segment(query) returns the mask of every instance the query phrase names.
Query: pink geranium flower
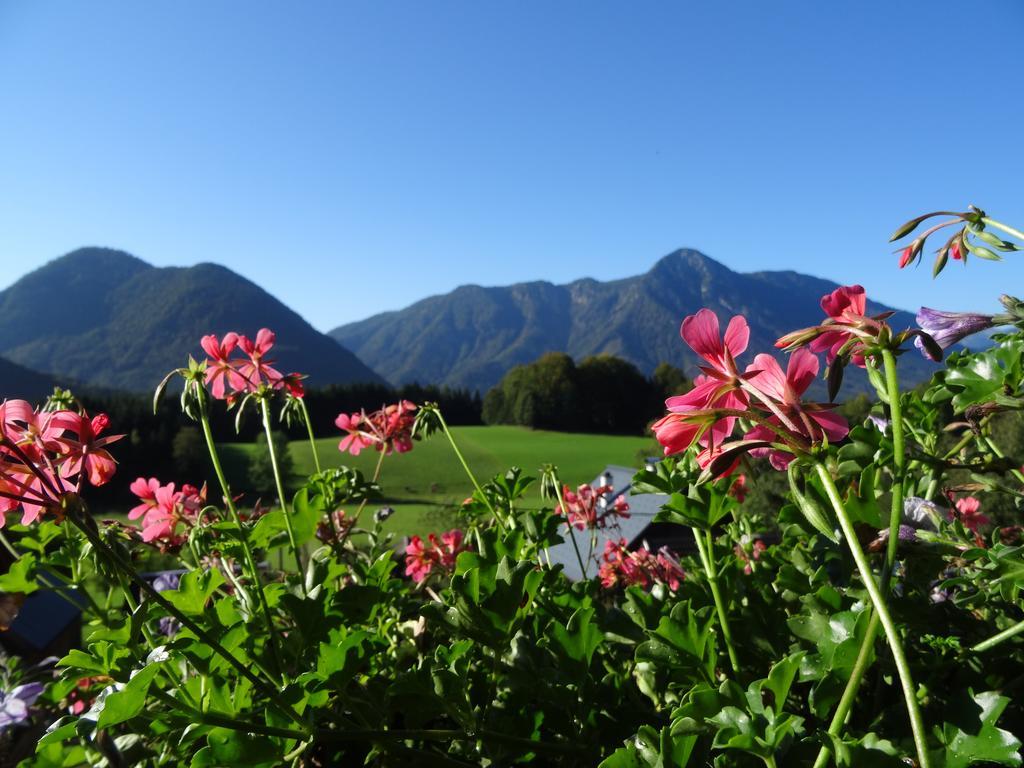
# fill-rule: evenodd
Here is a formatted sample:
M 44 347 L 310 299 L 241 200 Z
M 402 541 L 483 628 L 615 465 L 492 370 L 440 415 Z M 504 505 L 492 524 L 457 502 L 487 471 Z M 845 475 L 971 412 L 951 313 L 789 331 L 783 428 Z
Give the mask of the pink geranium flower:
M 336 426 L 349 433 L 339 444 L 339 450 L 356 456 L 363 448 L 371 446 L 387 455 L 393 451 L 401 453 L 410 451 L 413 447 L 412 430 L 415 420 L 416 405 L 408 400 L 403 400 L 398 403 L 385 406 L 369 414 L 365 412 L 350 414 L 340 414 L 335 421 Z
M 866 295 L 862 285 L 843 286 L 822 298 L 821 305 L 829 320 L 840 326 L 841 329 L 827 331 L 810 342 L 810 349 L 815 352 L 827 351 L 827 362 L 831 364 L 841 347 L 849 341 L 854 334 L 850 328 L 859 325 L 865 320 L 866 304 Z M 854 363 L 860 366 L 864 365 L 863 355 L 855 354 L 852 358 Z
M 250 340 L 247 336 L 241 335 L 238 340 L 239 346 L 247 358 L 238 363 L 237 370 L 244 380 L 245 384 L 244 389 L 251 391 L 256 391 L 264 381 L 274 388 L 284 376 L 272 366 L 273 360 L 267 359 L 267 355 L 274 345 L 276 337 L 272 330 L 265 328 L 259 330 L 255 341 Z
M 789 429 L 792 435 L 809 443 L 820 442 L 824 436 L 832 443 L 841 440 L 848 434 L 849 428 L 846 419 L 823 406 L 802 404 L 801 397 L 817 376 L 820 364 L 818 358 L 804 347 L 795 351 L 791 356 L 785 374 L 777 361 L 769 355 L 761 354 L 757 355 L 751 368 L 753 374 L 751 384 L 774 400 L 795 429 Z M 785 469 L 794 458 L 791 452 L 775 448 L 755 448 L 749 452 L 754 456 L 768 455 L 772 466 L 778 469 Z M 776 441 L 776 433 L 767 426 L 759 425 L 745 435 L 746 440 Z M 774 415 L 767 421 L 779 428 L 783 426 L 778 416 Z
M 561 505 L 556 507 L 555 514 L 565 516 L 567 524 L 581 530 L 602 528 L 617 524 L 617 518 L 629 518 L 629 506 L 624 497 L 619 494 L 610 504 L 607 499 L 613 492 L 612 486 L 604 485 L 595 488 L 588 484 L 581 484 L 575 493 L 567 486 L 563 486 L 562 497 L 565 508 Z
M 100 486 L 108 482 L 116 471 L 116 462 L 105 446 L 122 439 L 124 435 L 99 436 L 109 427 L 110 419 L 106 414 L 99 414 L 91 418 L 68 411 L 54 413 L 53 425 L 63 428 L 77 438 L 67 436 L 60 438 L 65 447 L 61 473 L 62 477 L 73 477 L 82 474 L 93 486 Z
M 749 328 L 743 316 L 735 316 L 731 319 L 723 337 L 720 332 L 719 319 L 711 310 L 705 308 L 684 319 L 680 331 L 682 338 L 705 362 L 701 367 L 703 374 L 695 379 L 693 388 L 685 394 L 671 397 L 666 400 L 666 408 L 671 413 L 652 426 L 656 436 L 668 455 L 680 452 L 697 440 L 703 445 L 719 443 L 731 434 L 737 417 L 726 416 L 705 422 L 676 417 L 671 414 L 687 414 L 719 408 L 741 410 L 747 408 L 748 400 L 740 388 L 740 375 L 735 359 L 746 350 L 749 340 Z
M 469 549 L 464 543 L 464 535 L 462 531 L 455 529 L 442 534 L 440 538 L 430 533 L 426 542 L 419 536 L 412 536 L 405 550 L 406 560 L 405 574 L 421 584 L 433 573 L 448 573 L 454 569 L 458 554 Z
M 239 334 L 230 331 L 220 340 L 214 335 L 205 335 L 200 342 L 201 346 L 208 356 L 206 375 L 206 381 L 214 398 L 223 400 L 227 395 L 227 386 L 234 390 L 244 389 L 245 380 L 236 369 L 237 361 L 232 361 L 229 357 L 239 343 Z
M 988 517 L 980 513 L 980 502 L 976 497 L 968 496 L 957 500 L 956 504 L 957 516 L 951 510 L 948 517 L 952 520 L 958 517 L 966 529 L 976 533 L 981 526 L 989 524 L 991 522 Z

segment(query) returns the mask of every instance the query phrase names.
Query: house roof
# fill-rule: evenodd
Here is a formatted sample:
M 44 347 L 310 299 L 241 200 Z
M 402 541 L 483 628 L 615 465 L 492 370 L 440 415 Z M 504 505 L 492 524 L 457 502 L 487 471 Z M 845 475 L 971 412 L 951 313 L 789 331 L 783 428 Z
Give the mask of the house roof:
M 602 473 L 590 483 L 594 488 L 603 484 L 602 475 L 611 475 L 612 497 L 623 495 L 630 506 L 628 518 L 619 519 L 616 526 L 594 531 L 596 538 L 587 568 L 587 576 L 594 576 L 599 566 L 606 541 L 624 538 L 630 550 L 641 544 L 648 534 L 654 518 L 669 498 L 664 494 L 632 494 L 632 479 L 637 469 L 618 465 L 608 465 Z M 583 576 L 571 538 L 575 538 L 581 557 L 586 558 L 591 549 L 591 531 L 566 526 L 560 531 L 565 541 L 548 549 L 548 554 L 552 564 L 562 564 L 566 575 L 573 580 L 578 580 Z

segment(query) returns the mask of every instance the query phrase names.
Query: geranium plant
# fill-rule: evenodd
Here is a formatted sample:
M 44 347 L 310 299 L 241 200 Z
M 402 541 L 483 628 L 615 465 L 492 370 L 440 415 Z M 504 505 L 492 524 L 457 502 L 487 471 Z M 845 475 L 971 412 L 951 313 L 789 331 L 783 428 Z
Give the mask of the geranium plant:
M 892 314 L 868 315 L 864 288 L 846 285 L 821 298 L 822 320 L 747 358 L 752 318 L 721 319 L 705 308 L 682 320 L 681 337 L 703 361 L 693 388 L 669 398 L 652 428 L 666 458 L 637 472 L 629 492 L 665 494 L 656 522 L 680 525 L 693 545 L 681 553 L 625 539 L 616 529 L 631 515 L 628 500 L 603 484 L 568 487 L 552 465 L 540 467 L 540 507 L 529 495 L 535 482 L 517 467 L 489 479 L 476 477 L 436 404 L 403 401 L 337 417 L 340 455 L 377 452 L 374 474 L 320 465 L 301 374 L 283 374 L 273 366 L 274 334 L 206 336 L 199 343 L 206 357 L 189 360 L 158 387 L 154 405 L 169 408 L 164 389 L 180 377 L 180 407 L 202 430 L 215 485 L 199 486 L 193 478 L 127 478 L 138 501 L 123 521 L 98 521 L 88 510 L 89 488 L 116 481 L 117 427 L 62 393 L 40 407 L 13 400 L 0 405 L 0 524 L 13 565 L 0 579 L 6 624 L 31 592 L 50 590 L 84 609 L 82 644 L 51 666 L 2 676 L 0 731 L 7 740 L 32 724 L 47 726 L 26 766 L 512 765 L 638 767 L 1019 765 L 1024 718 L 1024 529 L 1020 521 L 1024 476 L 1013 435 L 1024 400 L 1024 304 L 1008 296 L 996 315 L 920 309 L 917 327 L 894 328 Z M 460 525 L 399 543 L 382 528 L 390 509 L 366 510 L 387 483 L 387 466 L 435 435 L 447 441 L 474 491 L 455 511 Z M 266 433 L 277 498 L 249 500 L 231 488 L 210 423 L 213 408 L 256 413 Z M 900 267 L 920 258 L 926 238 L 943 227 L 956 227 L 935 264 L 1022 249 L 1022 233 L 972 208 L 930 229 L 901 250 Z M 270 437 L 275 414 L 306 426 L 317 469 L 299 488 L 288 488 Z M 867 418 L 848 419 L 836 402 L 848 367 L 861 368 L 875 398 Z M 947 363 L 924 388 L 900 389 L 899 358 L 907 354 L 944 358 Z M 583 578 L 571 581 L 550 552 L 569 537 Z M 1002 327 L 984 351 L 951 350 L 968 334 Z M 911 236 L 927 215 L 900 227 L 894 239 Z M 143 572 L 158 560 L 161 574 Z

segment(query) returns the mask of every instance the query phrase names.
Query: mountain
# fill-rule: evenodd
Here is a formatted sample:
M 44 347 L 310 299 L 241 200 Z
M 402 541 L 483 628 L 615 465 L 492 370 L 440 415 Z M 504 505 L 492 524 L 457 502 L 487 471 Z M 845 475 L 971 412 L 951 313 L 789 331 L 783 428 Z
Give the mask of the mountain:
M 311 385 L 381 381 L 379 377 L 348 350 L 320 332 L 260 287 L 222 266 L 206 263 L 186 268 L 157 268 L 125 252 L 102 248 L 82 248 L 57 259 L 23 277 L 0 294 L 0 355 L 20 365 L 76 380 L 87 386 L 150 392 L 170 369 L 185 365 L 189 354 L 202 355 L 198 342 L 203 335 L 233 330 L 253 336 L 260 327 L 270 327 L 278 336 L 273 355 L 283 372 L 296 371 L 309 374 Z
M 399 311 L 385 313 L 333 329 L 330 334 L 394 384 L 417 381 L 488 390 L 513 366 L 534 360 L 546 351 L 564 351 L 577 359 L 602 352 L 624 357 L 648 374 L 663 360 L 681 367 L 692 375 L 696 373 L 697 358 L 678 336 L 681 319 L 705 306 L 715 311 L 724 325 L 733 314 L 745 314 L 751 326 L 750 352 L 771 351 L 775 340 L 784 333 L 821 321 L 820 297 L 838 287 L 836 283 L 790 271 L 739 274 L 694 249 L 680 249 L 662 258 L 646 274 L 608 282 L 584 279 L 561 285 L 535 281 L 504 287 L 461 286 L 446 295 L 430 297 Z M 901 358 L 901 369 L 910 383 L 927 379 L 936 367 L 915 352 Z M 900 311 L 889 321 L 898 330 L 915 324 L 912 315 Z M 889 308 L 869 302 L 869 314 Z M 852 375 L 852 385 L 863 389 L 864 380 Z
M 59 382 L 53 377 L 30 370 L 0 357 L 0 402 L 4 399 L 23 399 L 32 402 L 39 402 L 50 395 Z

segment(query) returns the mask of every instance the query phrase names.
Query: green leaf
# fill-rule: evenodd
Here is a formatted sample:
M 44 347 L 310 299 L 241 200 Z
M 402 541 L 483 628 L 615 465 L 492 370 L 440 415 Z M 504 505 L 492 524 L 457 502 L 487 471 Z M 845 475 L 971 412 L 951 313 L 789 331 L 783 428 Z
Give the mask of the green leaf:
M 1022 762 L 1020 753 L 1021 741 L 1011 733 L 996 727 L 996 723 L 1009 702 L 1008 698 L 993 692 L 985 692 L 975 695 L 972 689 L 968 689 L 951 702 L 945 716 L 953 718 L 935 730 L 944 747 L 943 756 L 945 768 L 966 768 L 979 762 L 988 762 L 1009 766 L 1020 766 Z
M 198 615 L 204 613 L 207 602 L 219 586 L 224 583 L 224 578 L 219 570 L 215 569 L 205 570 L 191 570 L 182 576 L 177 590 L 170 590 L 164 591 L 160 594 L 186 615 Z
M 147 666 L 135 673 L 123 689 L 109 693 L 104 700 L 97 724 L 97 728 L 107 728 L 125 721 L 139 714 L 144 707 L 150 684 L 159 670 L 159 664 L 154 663 Z
M 7 573 L 0 575 L 0 592 L 29 594 L 39 589 L 35 576 L 37 560 L 33 553 L 24 553 L 11 564 Z

